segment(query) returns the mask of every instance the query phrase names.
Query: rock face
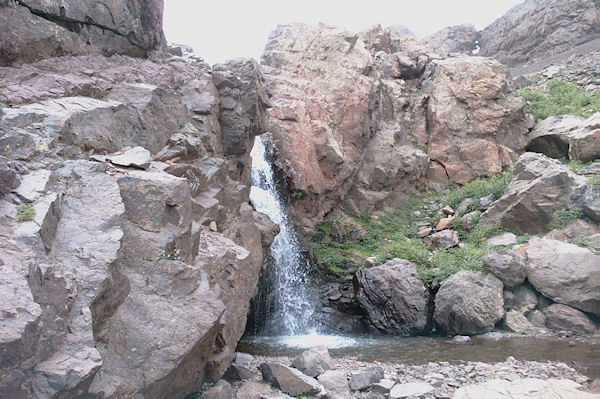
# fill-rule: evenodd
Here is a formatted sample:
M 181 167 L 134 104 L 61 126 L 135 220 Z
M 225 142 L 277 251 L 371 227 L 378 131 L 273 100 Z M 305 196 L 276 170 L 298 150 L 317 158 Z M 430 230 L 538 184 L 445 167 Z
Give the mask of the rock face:
M 0 66 L 35 61 L 56 56 L 100 53 L 105 55 L 120 54 L 135 56 L 147 56 L 151 51 L 166 48 L 166 42 L 162 28 L 163 2 L 158 0 L 145 1 L 129 0 L 121 2 L 104 1 L 84 2 L 73 0 L 53 1 L 31 0 L 23 0 L 0 5 Z
M 600 315 L 600 270 L 600 255 L 579 246 L 561 241 L 534 237 L 530 240 L 526 253 L 528 260 L 526 264 L 528 280 L 538 291 L 556 302 L 571 306 L 580 310 Z
M 307 238 L 328 213 L 337 208 L 356 214 L 396 208 L 425 187 L 425 177 L 434 182 L 452 181 L 461 184 L 480 176 L 490 176 L 512 166 L 528 143 L 527 133 L 532 123 L 524 112 L 524 104 L 512 91 L 508 70 L 498 62 L 483 58 L 462 56 L 443 59 L 432 53 L 428 44 L 377 26 L 358 35 L 323 25 L 316 27 L 294 24 L 278 27 L 271 35 L 262 57 L 268 90 L 272 95 L 269 129 L 275 151 L 275 163 L 294 198 L 290 209 L 303 235 Z
M 462 53 L 470 55 L 476 49 L 476 45 L 478 34 L 473 25 L 459 25 L 445 28 L 425 38 L 425 41 L 430 44 L 435 51 L 442 54 L 453 53 Z
M 538 58 L 557 54 L 600 37 L 600 8 L 596 2 L 584 0 L 578 0 L 565 2 L 560 0 L 547 0 L 538 2 L 524 2 L 514 7 L 510 11 L 480 32 L 480 55 L 496 58 L 508 66 L 517 66 L 534 61 Z
M 492 330 L 494 325 L 504 316 L 502 288 L 502 282 L 492 275 L 469 271 L 460 271 L 443 281 L 435 299 L 434 321 L 439 329 L 447 334 L 458 335 L 470 335 L 488 332 Z
M 355 273 L 354 284 L 356 300 L 364 311 L 367 324 L 374 331 L 392 334 L 409 335 L 421 334 L 427 331 L 430 309 L 430 295 L 422 281 L 418 278 L 415 265 L 408 261 L 400 259 L 393 259 L 380 266 L 360 270 Z
M 226 71 L 211 71 L 196 63 L 170 60 L 160 63 L 120 56 L 58 57 L 16 67 L 0 67 L 0 86 L 10 108 L 4 108 L 0 122 L 0 150 L 7 161 L 0 169 L 2 192 L 0 228 L 0 305 L 4 316 L 0 322 L 0 397 L 75 397 L 114 398 L 137 392 L 147 398 L 183 397 L 199 389 L 204 380 L 218 380 L 227 369 L 245 325 L 249 302 L 254 293 L 265 254 L 277 227 L 249 206 L 249 160 L 247 156 L 255 135 L 264 131 L 266 99 L 258 65 L 250 60 L 232 62 Z M 154 10 L 162 9 L 161 1 L 107 3 L 114 18 L 104 29 L 106 38 L 121 31 L 130 47 L 151 49 L 163 35 L 154 25 Z M 103 24 L 104 3 L 63 1 L 65 18 L 87 22 L 81 29 L 91 36 L 97 23 Z M 41 14 L 50 15 L 56 2 L 21 1 Z M 17 222 L 16 208 L 28 204 L 35 212 L 32 220 Z M 42 24 L 30 11 L 22 26 L 58 25 L 44 18 Z M 0 7 L 0 15 L 10 12 L 23 13 L 23 6 Z M 139 159 L 124 151 L 128 146 L 135 147 Z M 24 53 L 9 62 L 30 61 Z M 57 54 L 40 52 L 40 58 Z M 108 154 L 123 151 L 112 159 Z M 93 36 L 85 37 L 96 46 Z
M 572 208 L 580 207 L 584 190 L 587 182 L 585 178 L 574 173 L 559 162 L 537 153 L 525 153 L 520 158 L 514 169 L 514 177 L 506 188 L 502 197 L 498 200 L 481 216 L 480 223 L 494 224 L 498 223 L 504 227 L 523 233 L 541 233 L 547 231 L 548 224 L 552 221 L 554 213 L 558 211 L 565 206 Z

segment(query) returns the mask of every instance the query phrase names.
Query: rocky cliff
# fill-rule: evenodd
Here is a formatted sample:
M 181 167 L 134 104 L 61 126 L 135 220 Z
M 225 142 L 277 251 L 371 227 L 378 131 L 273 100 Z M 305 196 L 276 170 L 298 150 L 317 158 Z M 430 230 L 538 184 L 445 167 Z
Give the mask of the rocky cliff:
M 254 295 L 264 257 L 277 226 L 249 206 L 249 153 L 256 135 L 265 132 L 269 102 L 258 65 L 253 60 L 236 60 L 216 72 L 191 60 L 161 58 L 157 62 L 115 54 L 146 55 L 164 42 L 161 25 L 162 2 L 49 2 L 21 1 L 0 7 L 2 49 L 0 75 L 2 107 L 0 114 L 0 305 L 0 396 L 8 398 L 114 398 L 141 394 L 145 398 L 182 398 L 198 389 L 205 380 L 218 379 L 228 367 L 244 329 L 250 299 Z M 93 55 L 53 57 L 80 53 Z
M 291 210 L 305 236 L 309 236 L 328 213 L 336 207 L 358 214 L 393 209 L 407 201 L 409 197 L 426 186 L 426 181 L 464 183 L 480 176 L 490 176 L 512 166 L 528 143 L 527 133 L 533 122 L 524 114 L 524 104 L 513 91 L 507 69 L 494 60 L 477 57 L 458 56 L 445 58 L 432 52 L 429 45 L 408 36 L 400 36 L 394 30 L 377 27 L 358 35 L 328 26 L 311 27 L 295 23 L 279 27 L 271 35 L 262 58 L 268 90 L 272 96 L 269 131 L 276 154 L 276 161 L 295 200 Z

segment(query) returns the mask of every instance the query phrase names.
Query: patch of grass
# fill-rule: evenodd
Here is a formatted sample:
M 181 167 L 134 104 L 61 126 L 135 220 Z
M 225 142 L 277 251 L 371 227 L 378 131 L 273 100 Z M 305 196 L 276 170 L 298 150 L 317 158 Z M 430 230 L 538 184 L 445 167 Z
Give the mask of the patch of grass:
M 531 104 L 527 107 L 527 111 L 540 119 L 544 119 L 550 116 L 571 114 L 589 118 L 593 113 L 600 111 L 600 95 L 593 95 L 588 93 L 582 88 L 559 79 L 553 79 L 548 82 L 545 88 L 533 89 L 527 87 L 517 90 L 517 93 Z
M 19 205 L 17 208 L 17 222 L 21 222 L 34 220 L 36 212 L 32 204 L 23 204 L 23 205 Z
M 434 250 L 427 247 L 424 240 L 418 237 L 419 226 L 432 225 L 443 216 L 439 211 L 443 205 L 450 205 L 455 208 L 465 198 L 477 199 L 492 194 L 496 200 L 500 197 L 512 176 L 509 171 L 487 179 L 479 179 L 463 186 L 454 188 L 448 195 L 428 194 L 411 199 L 407 207 L 397 209 L 390 213 L 377 217 L 366 215 L 359 217 L 348 215 L 363 227 L 366 233 L 360 240 L 347 239 L 338 243 L 332 233 L 332 224 L 336 221 L 327 221 L 321 225 L 309 243 L 317 265 L 324 276 L 346 276 L 363 266 L 366 258 L 373 257 L 375 266 L 394 258 L 406 259 L 416 264 L 418 273 L 421 279 L 426 282 L 443 279 L 460 270 L 481 270 L 481 260 L 485 253 L 494 250 L 486 245 L 487 239 L 504 231 L 499 226 L 475 224 L 470 233 L 464 230 L 459 215 L 454 220 L 451 227 L 458 232 L 464 245 L 455 248 Z
M 466 213 L 477 209 L 478 205 L 478 199 L 487 195 L 492 194 L 495 200 L 499 199 L 508 184 L 512 178 L 512 172 L 506 171 L 490 178 L 478 178 L 460 187 L 453 189 L 449 194 L 444 197 L 444 203 L 456 209 L 462 200 L 469 198 L 476 200 L 471 205 L 464 213 Z
M 593 175 L 589 177 L 588 181 L 588 185 L 593 186 L 599 186 L 600 184 L 600 175 Z
M 568 225 L 570 221 L 574 220 L 581 217 L 582 213 L 581 209 L 574 209 L 564 206 L 560 210 L 554 213 L 553 219 L 548 226 L 552 229 L 559 229 L 564 227 Z
M 229 71 L 229 67 L 223 64 L 214 64 L 212 68 L 213 71 Z
M 587 162 L 583 162 L 579 160 L 571 160 L 561 159 L 562 163 L 566 165 L 569 169 L 575 172 L 584 168 L 591 165 L 594 161 Z

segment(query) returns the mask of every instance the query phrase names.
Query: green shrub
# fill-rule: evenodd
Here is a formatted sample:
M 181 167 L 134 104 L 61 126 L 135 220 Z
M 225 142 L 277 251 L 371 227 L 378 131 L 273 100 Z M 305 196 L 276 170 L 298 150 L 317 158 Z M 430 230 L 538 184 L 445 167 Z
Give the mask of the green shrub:
M 36 212 L 32 204 L 23 204 L 23 205 L 19 205 L 17 208 L 17 222 L 21 222 L 33 220 L 35 217 Z
M 596 186 L 600 185 L 600 175 L 593 175 L 589 177 L 588 181 L 588 185 L 592 186 Z
M 444 197 L 444 203 L 456 209 L 460 202 L 467 198 L 472 198 L 475 200 L 471 207 L 465 211 L 465 213 L 476 209 L 479 206 L 477 200 L 490 194 L 493 194 L 494 200 L 499 199 L 503 193 L 506 187 L 512 178 L 512 172 L 506 171 L 502 173 L 488 178 L 478 178 L 460 187 L 453 189 L 449 194 Z
M 577 209 L 572 209 L 564 205 L 561 209 L 553 214 L 553 219 L 549 225 L 550 228 L 555 229 L 563 228 L 569 224 L 569 222 L 580 217 L 582 212 L 581 213 L 581 209 L 575 208 Z
M 550 116 L 570 114 L 585 117 L 589 117 L 594 113 L 600 111 L 600 94 L 592 95 L 588 93 L 581 87 L 563 81 L 559 79 L 553 79 L 547 83 L 545 88 L 533 89 L 527 87 L 517 90 L 517 93 L 531 104 L 527 107 L 527 111 L 540 119 L 544 119 Z
M 587 162 L 583 162 L 579 160 L 568 160 L 562 159 L 561 161 L 571 170 L 575 172 L 584 168 L 591 165 L 594 161 Z

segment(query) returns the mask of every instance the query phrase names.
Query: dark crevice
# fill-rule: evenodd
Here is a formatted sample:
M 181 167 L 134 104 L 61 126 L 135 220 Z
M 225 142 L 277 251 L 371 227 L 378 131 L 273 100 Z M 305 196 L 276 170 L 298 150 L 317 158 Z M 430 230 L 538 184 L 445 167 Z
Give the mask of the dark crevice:
M 87 17 L 85 21 L 76 20 L 65 16 L 64 10 L 61 6 L 60 15 L 49 14 L 37 9 L 33 8 L 25 3 L 21 0 L 17 0 L 17 4 L 18 4 L 26 8 L 33 14 L 61 26 L 74 33 L 80 34 L 82 25 L 94 26 L 111 32 L 126 39 L 133 46 L 146 50 L 148 50 L 133 42 L 128 36 L 124 35 L 116 29 L 97 23 Z

